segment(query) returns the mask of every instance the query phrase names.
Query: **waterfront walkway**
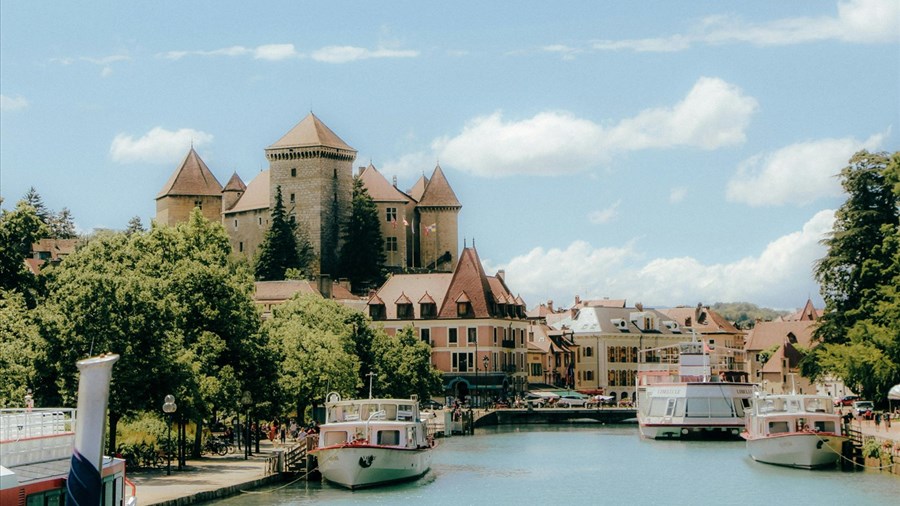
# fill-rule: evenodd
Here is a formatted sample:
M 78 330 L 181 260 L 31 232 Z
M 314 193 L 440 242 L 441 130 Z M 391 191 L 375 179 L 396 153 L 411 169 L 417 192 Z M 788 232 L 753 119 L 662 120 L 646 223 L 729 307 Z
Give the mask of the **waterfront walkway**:
M 165 468 L 129 474 L 129 479 L 135 483 L 138 502 L 141 506 L 149 505 L 178 506 L 198 503 L 209 500 L 240 494 L 242 490 L 249 490 L 268 483 L 274 483 L 282 479 L 279 475 L 266 476 L 266 465 L 268 457 L 278 448 L 267 440 L 260 441 L 260 451 L 245 461 L 242 454 L 207 457 L 197 460 L 188 460 L 184 471 L 177 471 L 177 466 L 173 464 L 172 476 L 167 476 Z M 893 422 L 889 431 L 883 422 L 878 430 L 873 421 L 853 421 L 853 428 L 859 430 L 865 435 L 893 441 L 895 446 L 900 445 L 900 423 Z

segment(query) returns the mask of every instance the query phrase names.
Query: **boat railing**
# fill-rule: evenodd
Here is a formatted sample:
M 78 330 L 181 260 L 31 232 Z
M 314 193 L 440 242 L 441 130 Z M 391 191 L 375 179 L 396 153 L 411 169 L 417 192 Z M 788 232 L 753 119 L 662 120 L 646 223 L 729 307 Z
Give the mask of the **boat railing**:
M 3 447 L 2 452 L 4 465 L 10 467 L 59 459 L 71 456 L 74 440 L 76 420 L 76 410 L 71 408 L 60 408 L 48 409 L 0 409 L 0 443 Z

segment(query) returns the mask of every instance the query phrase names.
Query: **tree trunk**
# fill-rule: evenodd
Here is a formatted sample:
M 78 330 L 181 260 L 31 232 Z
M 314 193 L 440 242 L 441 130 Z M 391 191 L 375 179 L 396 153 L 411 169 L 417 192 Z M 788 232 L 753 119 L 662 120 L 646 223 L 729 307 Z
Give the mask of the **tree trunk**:
M 202 416 L 197 419 L 196 423 L 197 427 L 196 429 L 191 456 L 193 458 L 200 458 L 201 454 L 202 439 L 203 429 L 203 421 Z
M 109 437 L 108 442 L 108 450 L 104 454 L 114 455 L 116 452 L 116 440 L 117 424 L 121 417 L 121 414 L 110 411 L 108 415 L 108 421 L 109 419 L 108 428 Z

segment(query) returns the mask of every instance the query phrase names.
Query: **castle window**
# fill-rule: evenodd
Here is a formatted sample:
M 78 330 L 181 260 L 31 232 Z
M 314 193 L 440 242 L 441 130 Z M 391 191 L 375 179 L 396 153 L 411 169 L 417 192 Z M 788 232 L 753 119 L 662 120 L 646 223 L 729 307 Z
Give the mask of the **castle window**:
M 243 242 L 239 242 L 239 252 L 243 252 Z
M 396 228 L 397 216 L 397 208 L 393 207 L 387 207 L 386 210 L 386 221 L 389 223 L 393 223 Z
M 262 223 L 262 217 L 258 217 L 258 223 L 261 227 Z
M 234 229 L 237 230 L 238 228 L 238 221 L 236 218 L 234 221 Z
M 291 193 L 290 196 L 290 203 L 295 203 L 295 193 Z
M 198 200 L 195 200 L 194 202 L 194 206 L 199 209 L 202 210 L 202 201 Z
M 385 250 L 390 253 L 398 252 L 398 245 L 396 237 L 386 237 L 385 240 Z
M 296 168 L 291 168 L 291 177 L 296 177 Z
M 291 213 L 290 216 L 290 222 L 292 223 L 296 223 L 296 213 Z
M 333 171 L 333 178 L 337 179 L 337 171 L 335 168 Z

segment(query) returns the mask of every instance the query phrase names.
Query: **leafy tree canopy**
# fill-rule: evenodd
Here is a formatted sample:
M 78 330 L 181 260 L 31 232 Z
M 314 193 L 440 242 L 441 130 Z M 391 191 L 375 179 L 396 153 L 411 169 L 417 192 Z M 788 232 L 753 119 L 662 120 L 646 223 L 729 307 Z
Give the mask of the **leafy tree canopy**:
M 285 273 L 289 268 L 301 269 L 305 267 L 302 263 L 298 250 L 295 232 L 296 225 L 285 216 L 281 187 L 276 187 L 275 205 L 272 211 L 270 226 L 260 247 L 255 266 L 255 275 L 258 280 L 268 281 L 285 279 Z
M 373 353 L 375 358 L 374 369 L 376 380 L 374 390 L 381 396 L 399 398 L 408 398 L 414 393 L 421 399 L 427 399 L 442 391 L 442 373 L 431 364 L 431 346 L 419 339 L 413 326 L 407 326 L 393 336 L 389 336 L 382 330 L 376 331 L 373 346 Z

